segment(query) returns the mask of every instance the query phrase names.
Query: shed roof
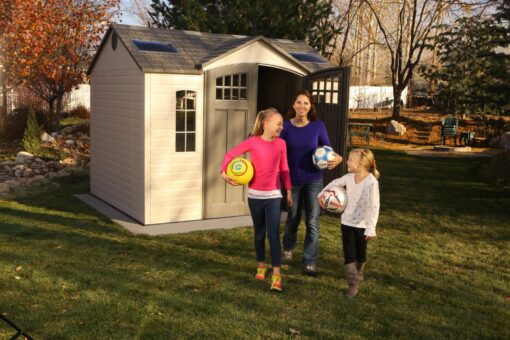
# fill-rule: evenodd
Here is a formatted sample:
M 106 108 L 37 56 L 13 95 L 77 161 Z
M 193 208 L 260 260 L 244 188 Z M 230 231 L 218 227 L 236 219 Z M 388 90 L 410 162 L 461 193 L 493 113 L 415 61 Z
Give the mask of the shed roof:
M 199 74 L 203 73 L 202 66 L 206 65 L 257 41 L 263 41 L 271 46 L 279 54 L 311 73 L 319 70 L 332 68 L 336 66 L 323 57 L 314 49 L 302 41 L 279 39 L 269 39 L 262 36 L 245 36 L 226 34 L 207 33 L 191 31 L 153 28 L 116 24 L 112 24 L 104 38 L 88 70 L 89 75 L 108 38 L 115 31 L 119 39 L 126 48 L 135 62 L 144 73 L 168 73 Z M 150 42 L 170 43 L 177 49 L 176 53 L 145 51 L 139 50 L 133 40 L 140 40 Z M 319 62 L 310 62 L 300 61 L 290 54 L 296 52 L 310 54 L 319 59 Z

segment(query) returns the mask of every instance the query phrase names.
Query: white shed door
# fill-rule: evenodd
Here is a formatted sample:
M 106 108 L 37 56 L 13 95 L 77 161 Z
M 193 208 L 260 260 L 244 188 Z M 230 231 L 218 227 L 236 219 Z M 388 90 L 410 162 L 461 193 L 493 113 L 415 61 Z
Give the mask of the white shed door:
M 234 187 L 226 184 L 223 180 L 220 173 L 222 161 L 225 153 L 247 138 L 252 129 L 256 115 L 258 64 L 241 64 L 213 69 L 206 72 L 206 78 L 205 139 L 204 143 L 205 161 L 204 196 L 204 218 L 213 218 L 229 216 L 236 216 L 249 214 L 247 199 L 247 186 Z

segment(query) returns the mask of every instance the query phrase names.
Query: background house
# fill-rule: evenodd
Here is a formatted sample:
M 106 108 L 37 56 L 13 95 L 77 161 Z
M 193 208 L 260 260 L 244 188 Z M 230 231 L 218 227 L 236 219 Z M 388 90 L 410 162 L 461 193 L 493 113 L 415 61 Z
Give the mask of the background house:
M 253 125 L 258 110 L 271 106 L 286 113 L 296 91 L 307 87 L 313 92 L 334 147 L 341 153 L 345 153 L 348 95 L 348 69 L 341 69 L 330 63 L 304 42 L 276 39 L 149 28 L 114 24 L 107 32 L 89 69 L 91 89 L 91 193 L 112 205 L 143 224 L 152 224 L 248 214 L 245 187 L 232 187 L 226 185 L 219 174 L 221 161 L 225 152 L 247 137 Z M 340 174 L 329 172 L 331 178 Z

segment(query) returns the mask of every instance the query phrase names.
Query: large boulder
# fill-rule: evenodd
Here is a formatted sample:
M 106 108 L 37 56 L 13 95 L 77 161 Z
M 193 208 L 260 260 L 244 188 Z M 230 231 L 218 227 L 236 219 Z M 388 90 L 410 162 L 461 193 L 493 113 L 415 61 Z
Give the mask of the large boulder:
M 402 136 L 406 133 L 406 129 L 404 125 L 392 119 L 386 128 L 386 133 L 389 134 L 397 135 Z
M 33 155 L 25 151 L 21 151 L 17 154 L 15 162 L 18 163 L 26 163 L 34 157 Z
M 48 134 L 49 133 L 44 132 L 41 137 L 41 141 L 42 143 L 46 143 L 51 144 L 56 142 L 55 138 Z

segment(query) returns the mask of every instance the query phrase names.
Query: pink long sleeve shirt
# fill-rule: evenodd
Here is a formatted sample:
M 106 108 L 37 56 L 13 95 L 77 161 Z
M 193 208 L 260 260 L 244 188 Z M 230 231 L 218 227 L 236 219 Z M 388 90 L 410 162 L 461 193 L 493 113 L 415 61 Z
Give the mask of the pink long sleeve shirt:
M 287 159 L 287 154 L 285 141 L 277 137 L 272 141 L 267 141 L 258 136 L 252 136 L 225 154 L 222 165 L 222 171 L 226 171 L 229 162 L 236 157 L 246 152 L 250 153 L 252 162 L 254 169 L 254 175 L 248 186 L 252 189 L 263 191 L 268 191 L 280 189 L 280 175 L 283 182 L 285 189 L 290 190 L 291 188 L 290 174 Z

